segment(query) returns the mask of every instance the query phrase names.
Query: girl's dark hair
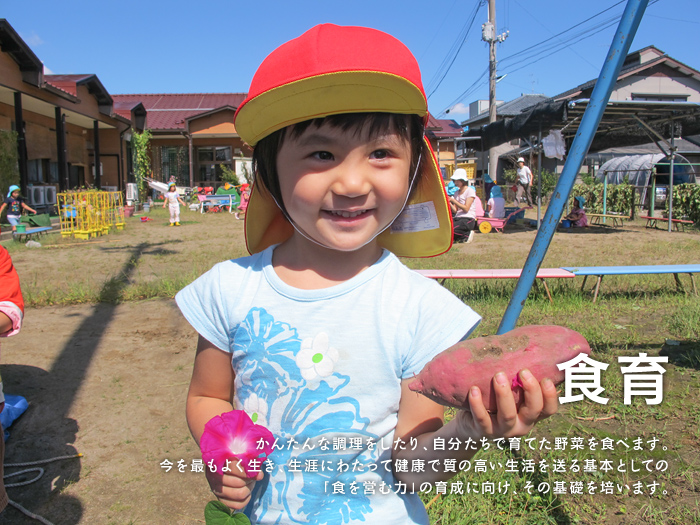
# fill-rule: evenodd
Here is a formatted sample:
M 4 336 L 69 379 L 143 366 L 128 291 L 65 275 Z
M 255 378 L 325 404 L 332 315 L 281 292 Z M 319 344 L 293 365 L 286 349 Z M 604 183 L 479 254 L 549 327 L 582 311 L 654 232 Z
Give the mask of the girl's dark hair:
M 421 156 L 423 149 L 423 140 L 424 128 L 423 119 L 417 115 L 407 115 L 388 113 L 352 113 L 346 114 L 332 115 L 324 118 L 312 119 L 283 128 L 262 139 L 255 147 L 253 153 L 253 170 L 255 174 L 255 180 L 270 193 L 286 215 L 287 213 L 282 199 L 277 168 L 277 155 L 284 141 L 288 136 L 294 138 L 300 136 L 310 125 L 319 127 L 324 124 L 339 128 L 344 131 L 352 131 L 357 134 L 361 133 L 365 126 L 369 126 L 369 137 L 374 138 L 384 133 L 390 132 L 397 133 L 401 139 L 409 143 L 411 150 L 411 162 L 409 174 L 409 181 L 410 187 L 414 188 L 421 182 L 417 179 L 414 183 L 413 178 L 419 178 L 423 170 L 417 168 L 419 160 L 422 168 L 424 163 L 431 160 L 425 158 L 428 152 Z

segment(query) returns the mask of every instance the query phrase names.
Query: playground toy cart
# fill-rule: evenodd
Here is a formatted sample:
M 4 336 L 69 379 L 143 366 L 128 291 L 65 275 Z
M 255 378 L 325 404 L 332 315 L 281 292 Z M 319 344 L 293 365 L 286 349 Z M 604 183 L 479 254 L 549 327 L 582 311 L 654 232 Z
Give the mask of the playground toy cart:
M 531 207 L 522 207 L 524 208 L 519 208 L 509 214 L 504 218 L 477 217 L 477 222 L 480 233 L 489 233 L 493 228 L 498 232 L 502 233 L 505 226 L 512 217 L 524 211 L 533 208 Z

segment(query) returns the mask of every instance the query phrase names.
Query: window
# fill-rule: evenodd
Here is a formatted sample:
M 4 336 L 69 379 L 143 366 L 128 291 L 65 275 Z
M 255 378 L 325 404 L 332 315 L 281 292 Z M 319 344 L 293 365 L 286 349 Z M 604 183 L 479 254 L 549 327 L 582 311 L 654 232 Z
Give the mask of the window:
M 44 183 L 43 174 L 43 164 L 42 159 L 36 159 L 28 161 L 27 166 L 28 171 L 27 174 L 27 178 L 29 183 Z
M 188 148 L 183 146 L 165 146 L 160 148 L 161 180 L 165 182 L 170 180 L 173 176 L 178 185 L 185 186 L 189 186 L 189 159 Z
M 28 183 L 37 184 L 59 184 L 59 174 L 58 163 L 54 162 L 49 159 L 35 159 L 27 162 L 27 179 Z
M 229 146 L 208 146 L 204 147 L 197 147 L 196 157 L 198 162 L 195 171 L 199 178 L 199 182 L 211 182 L 220 181 L 222 172 L 221 167 L 225 166 L 233 170 L 232 155 L 232 148 Z

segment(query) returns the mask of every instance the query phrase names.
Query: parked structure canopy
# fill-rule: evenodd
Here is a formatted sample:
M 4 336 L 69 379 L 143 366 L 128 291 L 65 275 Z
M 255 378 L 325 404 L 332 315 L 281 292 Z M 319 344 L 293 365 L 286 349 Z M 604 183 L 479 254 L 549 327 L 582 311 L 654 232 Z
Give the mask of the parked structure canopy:
M 650 138 L 658 144 L 664 141 L 664 137 L 670 137 L 670 127 L 673 122 L 683 135 L 694 135 L 700 133 L 700 104 L 691 102 L 609 101 L 588 152 L 594 152 L 615 146 L 628 146 L 648 143 Z M 545 134 L 554 129 L 561 130 L 567 143 L 570 144 L 577 132 L 581 118 L 589 102 L 589 98 L 570 101 L 549 101 L 543 102 L 515 117 L 503 120 L 468 131 L 465 136 L 480 137 L 481 141 L 474 143 L 473 147 L 484 151 L 493 146 L 519 138 L 527 140 L 541 132 Z M 662 151 L 667 152 L 662 146 Z

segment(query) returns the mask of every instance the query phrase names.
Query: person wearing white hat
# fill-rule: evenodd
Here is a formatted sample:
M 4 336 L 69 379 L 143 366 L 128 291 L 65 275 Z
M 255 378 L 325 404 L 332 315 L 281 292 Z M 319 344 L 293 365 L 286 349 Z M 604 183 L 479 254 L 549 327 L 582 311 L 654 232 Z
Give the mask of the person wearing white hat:
M 525 196 L 528 206 L 532 206 L 532 198 L 530 192 L 530 188 L 533 178 L 531 170 L 523 163 L 525 162 L 523 157 L 519 157 L 517 160 L 517 180 L 516 184 L 517 188 L 516 198 L 516 206 L 518 206 L 522 200 L 523 193 Z
M 483 208 L 474 188 L 467 176 L 466 170 L 458 167 L 450 179 L 458 186 L 458 192 L 449 198 L 450 207 L 453 213 L 454 231 L 454 238 L 455 242 L 460 242 L 465 241 L 470 244 L 473 240 L 474 232 L 477 226 L 477 217 L 481 208 L 481 215 L 483 215 Z

